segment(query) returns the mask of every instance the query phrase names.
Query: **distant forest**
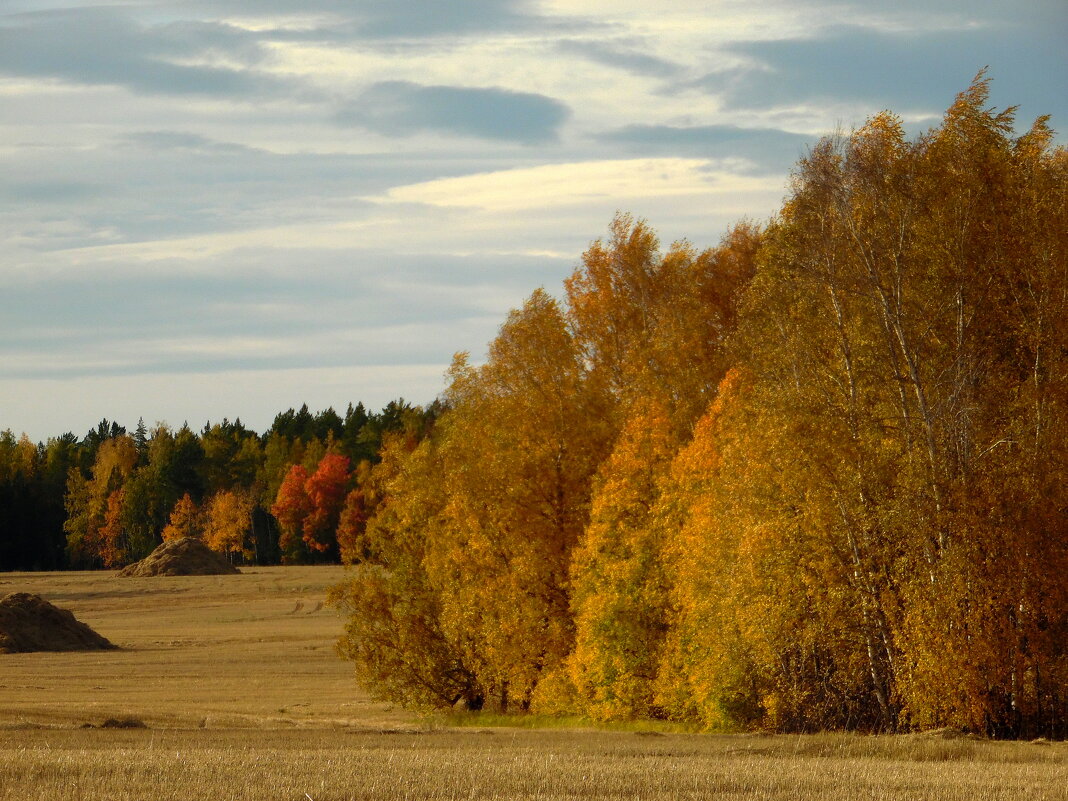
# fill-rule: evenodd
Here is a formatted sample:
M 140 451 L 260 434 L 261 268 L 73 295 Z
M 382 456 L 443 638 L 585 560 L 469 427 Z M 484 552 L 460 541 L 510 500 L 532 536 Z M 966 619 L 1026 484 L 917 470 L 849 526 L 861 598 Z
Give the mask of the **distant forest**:
M 1017 137 L 1013 110 L 990 110 L 987 80 L 981 74 L 931 131 L 909 140 L 898 117 L 882 112 L 852 134 L 823 139 L 796 165 L 781 210 L 765 224 L 739 223 L 708 251 L 680 241 L 664 249 L 647 223 L 622 214 L 587 251 L 557 298 L 540 289 L 506 319 L 482 363 L 457 354 L 441 402 L 428 410 L 395 405 L 379 416 L 287 413 L 261 438 L 225 422 L 201 432 L 99 429 L 83 440 L 5 443 L 2 503 L 24 515 L 5 530 L 4 566 L 115 566 L 145 553 L 161 538 L 192 532 L 239 559 L 298 561 L 338 558 L 356 567 L 332 599 L 349 614 L 343 646 L 362 684 L 381 697 L 412 706 L 582 715 L 596 720 L 667 719 L 716 729 L 897 731 L 945 726 L 1001 737 L 1062 737 L 1068 734 L 1068 158 L 1043 117 Z
M 436 404 L 424 409 L 399 400 L 391 402 L 380 412 L 368 412 L 362 404 L 349 405 L 343 417 L 331 408 L 312 414 L 306 406 L 280 413 L 262 436 L 236 422 L 207 423 L 198 434 L 185 425 L 175 430 L 163 424 L 149 429 L 141 420 L 133 431 L 106 419 L 82 438 L 70 433 L 36 444 L 7 430 L 0 432 L 0 570 L 38 570 L 115 568 L 143 558 L 165 539 L 194 535 L 237 562 L 264 564 L 340 561 L 346 546 L 337 533 L 361 524 L 363 509 L 358 476 L 376 462 L 384 441 L 396 436 L 416 443 L 428 431 L 441 408 Z

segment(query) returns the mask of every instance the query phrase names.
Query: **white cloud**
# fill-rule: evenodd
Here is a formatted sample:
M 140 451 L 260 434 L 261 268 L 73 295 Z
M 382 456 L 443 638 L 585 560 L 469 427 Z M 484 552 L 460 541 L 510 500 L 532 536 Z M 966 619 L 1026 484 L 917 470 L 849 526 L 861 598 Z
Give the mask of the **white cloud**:
M 394 188 L 375 200 L 399 203 L 414 203 L 448 207 L 472 207 L 495 212 L 502 212 L 587 204 L 607 200 L 622 203 L 635 198 L 655 198 L 757 191 L 780 187 L 782 179 L 746 176 L 723 168 L 742 164 L 719 164 L 706 159 L 647 158 L 594 161 L 537 166 L 435 180 Z
M 154 262 L 159 270 L 165 273 L 172 269 L 169 259 L 205 260 L 246 248 L 264 249 L 277 248 L 290 248 L 297 244 L 318 249 L 340 249 L 355 248 L 367 241 L 361 232 L 382 223 L 369 221 L 325 221 L 313 223 L 256 228 L 173 238 L 162 238 L 139 242 L 70 248 L 61 253 L 63 260 L 70 265 L 104 264 L 119 271 L 144 268 L 132 263 Z M 209 272 L 217 270 L 217 264 L 204 261 L 203 270 Z M 189 270 L 193 265 L 186 263 L 185 270 Z
M 777 38 L 813 28 L 822 20 L 795 2 L 769 2 L 755 4 L 748 0 L 676 0 L 651 6 L 647 0 L 544 0 L 542 7 L 546 12 L 563 17 L 585 18 L 612 25 L 608 35 L 633 34 L 657 35 L 665 45 L 685 40 L 694 52 L 707 45 L 741 38 L 752 39 Z M 680 52 L 675 50 L 674 56 L 679 58 Z

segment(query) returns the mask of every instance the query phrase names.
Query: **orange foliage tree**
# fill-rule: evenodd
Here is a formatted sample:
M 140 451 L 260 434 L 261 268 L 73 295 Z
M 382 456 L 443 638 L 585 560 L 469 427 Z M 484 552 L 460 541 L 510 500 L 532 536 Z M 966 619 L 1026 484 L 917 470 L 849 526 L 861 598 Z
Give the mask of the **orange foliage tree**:
M 987 109 L 988 84 L 982 76 L 949 108 L 940 127 L 910 143 L 898 119 L 880 113 L 847 139 L 822 141 L 800 165 L 781 215 L 770 230 L 743 316 L 736 357 L 754 373 L 751 414 L 766 420 L 752 440 L 763 461 L 781 465 L 780 473 L 748 485 L 750 515 L 730 523 L 742 538 L 772 535 L 776 551 L 794 554 L 787 564 L 755 572 L 751 584 L 784 620 L 801 610 L 819 649 L 797 654 L 798 633 L 788 627 L 766 644 L 777 657 L 764 671 L 764 681 L 790 690 L 775 697 L 793 710 L 776 723 L 784 727 L 954 725 L 999 736 L 1044 730 L 1063 711 L 1066 652 L 1047 635 L 1068 625 L 1063 579 L 1068 547 L 1053 533 L 1064 496 L 1057 487 L 1063 472 L 1066 300 L 1064 151 L 1054 150 L 1043 119 L 1021 138 L 1010 137 L 1014 114 Z M 776 591 L 789 572 L 819 579 L 784 596 Z M 742 470 L 754 448 L 738 453 L 728 469 Z M 772 480 L 779 486 L 774 496 L 755 501 Z
M 301 559 L 303 552 L 303 533 L 305 519 L 312 513 L 312 505 L 305 488 L 309 474 L 302 464 L 293 464 L 289 469 L 279 488 L 270 510 L 278 522 L 281 531 L 279 545 L 286 559 L 292 561 Z
M 340 513 L 337 529 L 337 540 L 340 558 L 344 564 L 353 564 L 363 559 L 366 544 L 364 535 L 368 518 L 368 506 L 366 496 L 362 489 L 358 487 L 346 494 L 344 505 Z
M 337 531 L 340 517 L 352 479 L 349 458 L 333 452 L 328 452 L 322 457 L 315 472 L 307 478 L 304 489 L 310 509 L 303 521 L 303 540 L 311 550 L 321 552 L 337 549 Z
M 186 537 L 199 538 L 201 533 L 201 517 L 199 509 L 187 492 L 176 504 L 171 513 L 168 524 L 163 529 L 161 535 L 164 542 Z
M 97 531 L 98 553 L 104 567 L 114 567 L 123 565 L 126 560 L 127 552 L 122 521 L 122 510 L 125 493 L 123 489 L 119 488 L 110 493 L 107 498 L 103 522 Z
M 591 371 L 591 379 L 605 385 L 624 411 L 634 399 L 652 396 L 661 400 L 677 435 L 686 435 L 715 394 L 716 387 L 729 365 L 724 348 L 726 337 L 734 330 L 740 294 L 752 276 L 761 235 L 755 225 L 737 224 L 723 239 L 718 247 L 698 253 L 688 242 L 675 243 L 662 255 L 658 238 L 645 222 L 620 214 L 612 221 L 609 241 L 595 241 L 583 255 L 582 263 L 565 282 L 568 320 Z
M 337 534 L 343 508 L 353 480 L 349 458 L 328 450 L 320 459 L 311 475 L 303 464 L 293 464 L 279 487 L 271 512 L 278 521 L 282 531 L 279 544 L 290 561 L 301 561 L 315 554 L 337 554 L 338 546 Z

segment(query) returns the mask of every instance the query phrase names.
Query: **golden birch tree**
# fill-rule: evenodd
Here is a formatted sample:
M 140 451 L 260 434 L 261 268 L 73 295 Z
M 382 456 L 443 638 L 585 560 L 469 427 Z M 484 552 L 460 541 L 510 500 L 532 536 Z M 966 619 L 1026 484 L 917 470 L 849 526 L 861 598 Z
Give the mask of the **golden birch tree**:
M 362 560 L 354 566 L 351 578 L 331 590 L 331 601 L 349 615 L 346 630 L 339 643 L 339 653 L 353 661 L 358 682 L 377 696 L 418 708 L 448 708 L 459 702 L 470 708 L 480 708 L 486 695 L 471 668 L 465 663 L 463 650 L 446 636 L 441 620 L 443 600 L 426 567 L 445 500 L 442 462 L 433 438 L 418 444 L 411 437 L 389 434 L 384 438 L 380 461 L 360 484 L 365 495 L 375 499 L 375 509 L 351 547 L 360 551 Z
M 489 694 L 485 702 L 499 708 L 529 708 L 539 685 L 548 677 L 546 688 L 564 680 L 564 662 L 573 645 L 574 632 L 567 579 L 572 551 L 588 520 L 591 479 L 610 442 L 603 394 L 587 380 L 582 357 L 555 300 L 538 290 L 519 311 L 512 312 L 491 346 L 487 363 L 476 369 L 461 359 L 454 365 L 447 400 L 451 410 L 439 423 L 447 500 L 427 563 L 430 579 L 441 591 L 443 631 L 459 648 Z
M 253 555 L 253 550 L 249 541 L 251 530 L 251 519 L 254 503 L 249 493 L 242 489 L 237 488 L 230 490 L 222 490 L 214 494 L 206 507 L 203 536 L 205 543 L 211 549 L 231 557 L 241 556 L 249 560 Z
M 610 456 L 603 462 L 594 481 L 590 520 L 580 545 L 573 550 L 570 575 L 577 642 L 569 660 L 570 677 L 575 686 L 580 709 L 594 718 L 605 720 L 658 716 L 653 694 L 662 640 L 666 629 L 667 583 L 663 572 L 662 529 L 654 525 L 653 510 L 658 499 L 660 482 L 675 450 L 669 417 L 662 404 L 650 400 L 636 402 Z
M 199 508 L 187 492 L 175 505 L 171 513 L 168 524 L 163 528 L 161 535 L 164 542 L 187 537 L 200 538 L 202 530 L 201 516 Z

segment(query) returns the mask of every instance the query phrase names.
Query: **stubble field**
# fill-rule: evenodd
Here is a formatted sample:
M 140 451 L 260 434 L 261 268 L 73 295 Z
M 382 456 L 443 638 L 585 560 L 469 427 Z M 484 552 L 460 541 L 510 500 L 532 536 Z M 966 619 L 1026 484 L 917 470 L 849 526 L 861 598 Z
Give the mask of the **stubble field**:
M 0 574 L 0 593 L 32 591 L 68 609 L 122 648 L 114 652 L 0 655 L 0 799 L 309 799 L 741 799 L 928 799 L 935 801 L 994 799 L 1068 799 L 1068 744 L 998 743 L 936 737 L 738 736 L 482 727 L 451 728 L 369 699 L 354 686 L 349 667 L 332 652 L 342 622 L 323 602 L 326 588 L 344 578 L 343 568 L 249 568 L 240 576 L 125 579 L 109 573 Z M 100 728 L 108 719 L 142 721 L 146 728 Z

